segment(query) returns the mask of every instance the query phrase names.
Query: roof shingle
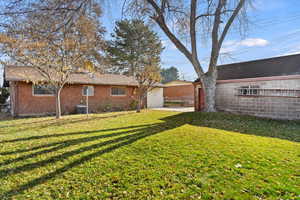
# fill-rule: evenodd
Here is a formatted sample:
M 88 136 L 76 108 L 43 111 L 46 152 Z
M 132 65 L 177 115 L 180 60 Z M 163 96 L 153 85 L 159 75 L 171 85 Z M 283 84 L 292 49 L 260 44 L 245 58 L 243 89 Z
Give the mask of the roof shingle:
M 106 85 L 118 85 L 137 86 L 137 81 L 132 77 L 127 76 L 123 75 L 109 74 L 102 74 L 98 72 L 96 72 L 91 74 L 85 73 L 76 73 L 72 74 L 69 83 L 74 84 L 85 84 Z M 6 81 L 32 81 L 34 82 L 45 81 L 45 77 L 44 79 L 41 74 L 33 68 L 32 67 L 10 66 L 6 66 L 4 72 L 5 70 L 4 76 Z
M 227 80 L 238 79 L 253 78 L 266 77 L 281 76 L 296 75 L 300 75 L 300 53 L 295 55 L 283 56 L 251 61 L 221 65 L 218 66 L 218 80 Z M 197 78 L 196 82 L 200 80 Z
M 222 65 L 218 66 L 218 80 L 225 80 L 236 79 L 251 78 L 266 77 L 279 76 L 296 75 L 300 75 L 300 54 L 296 54 L 298 55 L 293 55 L 277 57 L 270 58 L 245 62 Z

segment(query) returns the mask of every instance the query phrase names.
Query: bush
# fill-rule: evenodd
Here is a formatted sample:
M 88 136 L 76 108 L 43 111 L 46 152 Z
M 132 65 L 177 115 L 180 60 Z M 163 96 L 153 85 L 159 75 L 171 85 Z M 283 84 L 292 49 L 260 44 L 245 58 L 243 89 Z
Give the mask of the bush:
M 112 111 L 112 105 L 108 103 L 109 104 L 104 105 L 103 111 L 105 112 L 109 112 Z
M 9 96 L 9 92 L 7 88 L 0 88 L 0 104 L 5 104 Z
M 137 100 L 133 100 L 130 104 L 129 106 L 130 110 L 135 110 L 137 108 L 138 102 Z

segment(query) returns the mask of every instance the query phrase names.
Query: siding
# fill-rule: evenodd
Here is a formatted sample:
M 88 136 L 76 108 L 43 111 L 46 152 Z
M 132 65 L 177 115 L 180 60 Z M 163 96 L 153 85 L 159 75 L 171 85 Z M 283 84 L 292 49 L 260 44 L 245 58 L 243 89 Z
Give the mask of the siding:
M 300 98 L 282 97 L 254 97 L 236 96 L 236 88 L 243 86 L 252 85 L 258 85 L 262 88 L 271 89 L 300 89 L 300 79 L 293 79 L 289 80 L 278 80 L 262 81 L 252 82 L 222 83 L 217 83 L 216 100 L 216 105 L 218 110 L 231 112 L 256 116 L 263 117 L 279 119 L 300 119 Z

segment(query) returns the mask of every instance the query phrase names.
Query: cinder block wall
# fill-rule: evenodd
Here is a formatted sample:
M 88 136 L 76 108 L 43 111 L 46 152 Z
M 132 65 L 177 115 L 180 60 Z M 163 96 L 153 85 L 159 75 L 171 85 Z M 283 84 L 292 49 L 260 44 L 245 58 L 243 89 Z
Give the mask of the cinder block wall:
M 300 80 L 298 79 L 296 80 L 278 80 L 264 81 L 252 82 L 222 83 L 218 83 L 217 86 L 216 105 L 218 110 L 244 114 L 277 119 L 288 119 L 292 120 L 296 119 L 300 119 L 300 98 L 284 97 L 253 97 L 237 96 L 237 92 L 236 88 L 243 86 L 253 85 L 257 85 L 264 89 L 300 89 Z

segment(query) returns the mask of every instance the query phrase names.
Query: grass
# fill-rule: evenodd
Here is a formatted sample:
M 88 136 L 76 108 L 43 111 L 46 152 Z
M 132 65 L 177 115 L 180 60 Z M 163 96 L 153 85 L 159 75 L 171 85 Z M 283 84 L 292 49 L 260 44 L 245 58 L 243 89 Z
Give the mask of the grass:
M 300 199 L 300 144 L 300 122 L 277 121 L 219 113 L 183 113 L 156 111 L 145 111 L 139 114 L 131 112 L 125 112 L 91 115 L 87 118 L 82 115 L 67 116 L 60 120 L 56 120 L 52 118 L 32 118 L 0 121 L 0 199 L 181 199 Z

